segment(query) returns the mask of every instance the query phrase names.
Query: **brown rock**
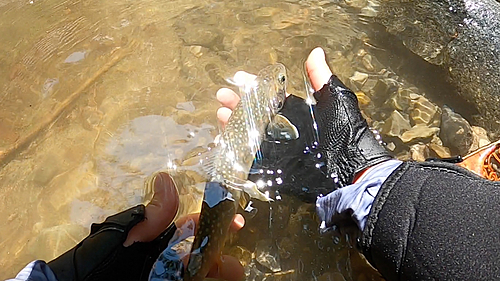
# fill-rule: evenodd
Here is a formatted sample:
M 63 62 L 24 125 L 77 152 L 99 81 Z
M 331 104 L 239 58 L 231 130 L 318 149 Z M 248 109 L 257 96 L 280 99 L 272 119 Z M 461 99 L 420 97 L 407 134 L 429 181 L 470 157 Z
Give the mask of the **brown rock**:
M 489 144 L 491 142 L 488 137 L 487 131 L 484 128 L 476 126 L 472 126 L 473 136 L 473 142 L 469 150 L 469 153 L 473 152 L 479 148 Z
M 457 113 L 452 111 L 448 106 L 443 106 L 443 112 L 441 118 L 441 130 L 439 136 L 443 142 L 443 145 L 449 147 L 452 154 L 466 155 L 471 147 L 474 139 L 472 128 L 467 120 L 464 119 L 461 115 Z
M 400 138 L 404 143 L 408 143 L 419 140 L 423 140 L 432 138 L 434 135 L 438 133 L 440 129 L 436 127 L 428 127 L 424 125 L 420 124 L 414 126 L 409 130 L 403 133 L 400 137 Z
M 431 151 L 431 152 L 435 153 L 437 157 L 442 158 L 446 158 L 451 157 L 451 154 L 449 148 L 433 143 L 431 143 L 427 145 Z
M 412 120 L 414 125 L 421 124 L 427 125 L 432 122 L 437 112 L 437 106 L 432 103 L 425 97 L 422 96 L 417 99 L 413 101 L 413 108 L 410 113 L 410 116 Z M 439 127 L 439 124 L 435 125 Z
M 422 143 L 417 143 L 419 144 L 412 145 L 410 148 L 411 157 L 413 160 L 422 162 L 429 158 L 429 150 L 426 145 Z
M 385 121 L 381 131 L 384 135 L 396 137 L 400 136 L 406 131 L 410 130 L 411 128 L 410 122 L 398 111 L 394 110 L 391 114 L 389 118 Z

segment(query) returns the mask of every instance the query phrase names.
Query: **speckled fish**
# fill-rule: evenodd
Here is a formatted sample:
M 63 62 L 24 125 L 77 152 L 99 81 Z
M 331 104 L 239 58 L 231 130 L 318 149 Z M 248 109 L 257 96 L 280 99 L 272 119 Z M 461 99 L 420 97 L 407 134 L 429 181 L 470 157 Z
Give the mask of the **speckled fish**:
M 298 138 L 298 131 L 285 117 L 275 118 L 284 104 L 286 91 L 286 71 L 284 66 L 280 64 L 275 64 L 262 69 L 253 83 L 240 86 L 241 99 L 232 114 L 216 146 L 205 160 L 204 167 L 211 178 L 206 185 L 199 223 L 192 248 L 189 262 L 184 274 L 184 281 L 196 281 L 203 280 L 213 264 L 217 262 L 226 239 L 230 225 L 239 206 L 245 207 L 248 196 L 265 201 L 270 200 L 268 196 L 262 193 L 253 182 L 247 180 L 250 169 L 267 130 L 274 130 L 278 128 L 287 133 L 272 133 L 268 135 L 285 136 L 289 138 Z M 277 121 L 281 124 L 273 124 Z

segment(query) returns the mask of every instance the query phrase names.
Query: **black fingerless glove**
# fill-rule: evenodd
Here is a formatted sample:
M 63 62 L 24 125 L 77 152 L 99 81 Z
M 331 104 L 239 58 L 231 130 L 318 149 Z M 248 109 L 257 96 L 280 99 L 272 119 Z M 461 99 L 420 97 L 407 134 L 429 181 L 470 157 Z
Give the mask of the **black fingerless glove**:
M 59 281 L 102 280 L 147 280 L 151 267 L 158 256 L 166 247 L 175 230 L 174 223 L 154 240 L 146 243 L 136 242 L 128 247 L 124 247 L 123 243 L 126 239 L 129 232 L 133 226 L 145 219 L 145 205 L 139 205 L 107 218 L 103 223 L 91 225 L 91 234 L 73 248 L 49 263 L 47 263 Z
M 321 89 L 313 94 L 318 104 L 315 106 L 315 113 L 318 125 L 320 142 L 318 147 L 324 154 L 326 158 L 328 175 L 332 177 L 339 187 L 343 187 L 352 183 L 356 174 L 362 171 L 366 168 L 392 158 L 385 149 L 375 138 L 368 126 L 366 121 L 361 114 L 356 95 L 350 90 L 333 74 L 328 83 Z

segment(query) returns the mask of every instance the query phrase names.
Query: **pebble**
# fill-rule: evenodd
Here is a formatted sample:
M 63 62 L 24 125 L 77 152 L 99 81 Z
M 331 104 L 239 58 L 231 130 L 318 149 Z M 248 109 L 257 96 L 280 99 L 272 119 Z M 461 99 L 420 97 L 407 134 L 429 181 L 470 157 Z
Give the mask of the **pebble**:
M 487 131 L 484 128 L 476 126 L 472 126 L 473 135 L 474 137 L 473 142 L 469 150 L 469 154 L 470 153 L 476 150 L 481 147 L 485 146 L 491 143 L 491 141 L 489 140 Z
M 394 110 L 386 121 L 385 121 L 381 131 L 384 134 L 388 136 L 395 137 L 399 137 L 405 132 L 411 129 L 411 126 L 409 122 L 399 111 L 395 110 Z
M 349 78 L 352 84 L 356 86 L 359 89 L 361 89 L 364 84 L 367 80 L 369 76 L 368 74 L 361 72 L 355 71 L 353 75 Z
M 367 54 L 365 55 L 364 55 L 362 59 L 362 63 L 366 70 L 369 71 L 374 71 L 374 67 L 372 63 L 372 59 L 371 55 Z
M 405 111 L 409 108 L 410 104 L 410 99 L 409 94 L 410 96 L 410 92 L 409 90 L 405 90 L 400 88 L 396 94 L 391 97 L 388 101 L 389 106 L 393 108 L 401 111 Z
M 438 144 L 432 143 L 431 143 L 427 145 L 431 151 L 435 153 L 438 158 L 447 158 L 451 157 L 451 154 L 449 148 L 443 146 Z
M 425 139 L 429 139 L 434 135 L 438 133 L 440 129 L 436 127 L 428 127 L 424 125 L 420 124 L 414 126 L 409 130 L 403 133 L 400 137 L 401 140 L 405 143 L 409 143 L 413 141 L 419 140 L 424 141 Z
M 359 105 L 362 106 L 366 106 L 370 104 L 371 103 L 371 99 L 363 92 L 361 91 L 359 91 L 355 93 L 358 100 Z
M 417 143 L 419 144 L 415 144 L 410 147 L 411 158 L 416 161 L 424 162 L 429 156 L 429 151 L 428 147 L 425 144 L 421 143 Z
M 368 1 L 366 0 L 345 0 L 346 4 L 347 4 L 352 7 L 357 8 L 363 8 L 367 6 L 368 5 Z
M 279 257 L 277 249 L 270 240 L 262 240 L 258 241 L 255 247 L 255 258 L 258 263 L 267 268 L 273 272 L 277 272 L 281 271 L 281 266 L 278 257 Z
M 410 115 L 413 125 L 422 124 L 427 125 L 432 123 L 437 112 L 437 106 L 432 103 L 425 97 L 422 96 L 417 99 L 412 101 L 413 105 L 413 109 L 411 110 Z M 432 124 L 438 126 L 440 124 Z
M 229 255 L 230 255 L 237 258 L 239 260 L 243 267 L 245 267 L 251 263 L 253 256 L 251 252 L 247 249 L 241 246 L 233 246 L 229 251 Z
M 203 54 L 202 50 L 202 46 L 198 45 L 194 45 L 189 47 L 190 52 L 196 57 L 198 58 L 202 56 Z
M 443 112 L 441 116 L 441 130 L 439 136 L 443 142 L 443 145 L 449 147 L 452 154 L 466 155 L 471 147 L 474 140 L 473 130 L 468 121 L 464 119 L 461 115 L 457 113 L 452 111 L 449 107 L 445 106 L 443 108 Z

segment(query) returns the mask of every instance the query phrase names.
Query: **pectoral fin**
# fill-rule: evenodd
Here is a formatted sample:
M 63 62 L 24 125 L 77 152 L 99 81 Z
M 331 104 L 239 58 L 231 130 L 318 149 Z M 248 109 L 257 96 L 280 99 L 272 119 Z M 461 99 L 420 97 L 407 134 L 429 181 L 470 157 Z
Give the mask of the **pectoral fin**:
M 268 124 L 267 129 L 267 135 L 271 138 L 275 140 L 294 140 L 299 138 L 299 134 L 298 130 L 295 125 L 294 125 L 284 116 L 280 114 L 277 114 L 272 121 Z

